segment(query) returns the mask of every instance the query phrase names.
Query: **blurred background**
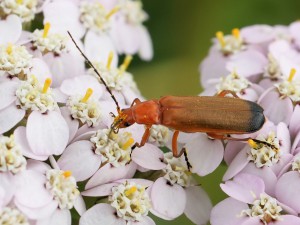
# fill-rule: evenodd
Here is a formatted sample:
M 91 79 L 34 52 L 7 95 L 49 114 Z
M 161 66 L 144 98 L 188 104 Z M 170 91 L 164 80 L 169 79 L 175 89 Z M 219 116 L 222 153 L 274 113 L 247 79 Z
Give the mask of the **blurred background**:
M 222 31 L 226 34 L 230 33 L 233 28 L 239 28 L 250 25 L 257 24 L 268 24 L 273 25 L 278 24 L 287 25 L 296 20 L 300 19 L 300 0 L 245 0 L 241 1 L 235 0 L 167 0 L 142 0 L 145 10 L 149 15 L 149 20 L 145 23 L 152 37 L 154 48 L 154 59 L 150 62 L 142 62 L 136 57 L 128 70 L 134 74 L 137 83 L 143 95 L 147 98 L 159 98 L 166 95 L 179 95 L 183 96 L 199 94 L 202 90 L 200 85 L 198 68 L 201 61 L 206 55 L 211 44 L 211 40 L 217 31 Z M 203 178 L 197 178 L 202 187 L 207 191 L 214 205 L 226 197 L 221 191 L 218 185 L 225 171 L 225 166 L 221 166 L 217 171 Z M 163 221 L 153 217 L 158 225 L 177 224 L 186 225 L 193 224 L 183 216 L 174 221 Z

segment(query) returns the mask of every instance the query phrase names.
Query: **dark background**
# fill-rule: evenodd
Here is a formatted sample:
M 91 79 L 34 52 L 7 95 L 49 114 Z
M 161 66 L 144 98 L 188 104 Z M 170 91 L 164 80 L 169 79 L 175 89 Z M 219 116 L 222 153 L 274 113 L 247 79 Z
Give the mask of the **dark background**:
M 222 31 L 226 34 L 230 33 L 233 28 L 239 28 L 250 25 L 257 24 L 268 24 L 273 25 L 278 24 L 287 25 L 296 20 L 300 19 L 300 0 L 224 0 L 220 1 L 206 0 L 143 0 L 144 9 L 148 13 L 150 18 L 145 24 L 148 28 L 152 37 L 154 48 L 154 59 L 150 62 L 142 62 L 136 57 L 128 70 L 134 74 L 137 83 L 143 95 L 147 98 L 158 98 L 165 95 L 198 95 L 201 91 L 198 68 L 200 62 L 206 55 L 211 44 L 211 40 L 217 31 Z M 209 194 L 214 205 L 226 197 L 220 190 L 219 185 L 222 176 L 226 168 L 223 166 L 212 174 L 203 178 L 199 178 L 199 182 L 202 186 Z M 158 225 L 176 224 L 187 225 L 192 223 L 183 216 L 175 221 L 164 221 L 153 217 Z

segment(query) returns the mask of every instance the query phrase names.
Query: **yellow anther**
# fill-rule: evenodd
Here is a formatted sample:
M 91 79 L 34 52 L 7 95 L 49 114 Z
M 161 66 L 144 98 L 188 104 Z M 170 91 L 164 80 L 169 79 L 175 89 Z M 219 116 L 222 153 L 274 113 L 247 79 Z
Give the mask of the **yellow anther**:
M 125 194 L 127 197 L 133 194 L 137 191 L 137 188 L 138 187 L 134 186 L 129 189 L 125 191 Z
M 134 139 L 133 138 L 129 138 L 127 141 L 127 142 L 124 143 L 122 147 L 123 150 L 125 150 L 131 146 L 133 145 L 134 141 Z
M 72 174 L 73 173 L 69 170 L 63 172 L 63 176 L 66 178 L 70 177 Z
M 253 139 L 249 139 L 248 142 L 248 143 L 250 147 L 255 149 L 259 147 L 259 146 Z
M 114 14 L 120 10 L 120 6 L 118 6 L 114 7 L 105 17 L 107 21 L 113 14 Z
M 221 46 L 224 47 L 225 45 L 224 35 L 223 32 L 219 31 L 216 33 L 216 38 L 217 38 Z
M 234 28 L 232 31 L 232 35 L 237 39 L 241 38 L 240 37 L 240 30 L 238 28 Z
M 48 90 L 52 82 L 53 81 L 49 78 L 47 78 L 44 83 L 43 89 L 42 92 L 43 94 L 47 93 Z
M 289 75 L 288 82 L 291 82 L 293 79 L 295 75 L 296 71 L 296 69 L 294 68 L 292 68 Z
M 10 55 L 12 53 L 13 49 L 13 45 L 10 43 L 9 43 L 6 49 L 7 54 Z
M 112 51 L 110 51 L 107 62 L 106 68 L 109 70 L 110 69 L 113 58 L 113 56 L 114 56 Z
M 90 97 L 93 93 L 93 90 L 90 88 L 88 88 L 85 95 L 81 100 L 81 102 L 86 103 Z
M 50 28 L 50 23 L 46 23 L 44 26 L 43 38 L 46 38 L 49 32 Z
M 120 74 L 121 74 L 125 71 L 126 71 L 132 60 L 132 56 L 131 55 L 127 55 L 125 58 L 123 63 L 120 67 Z
M 22 3 L 23 5 L 23 0 L 17 0 L 17 2 L 16 0 L 17 4 L 21 5 Z
M 10 164 L 12 164 L 14 162 L 14 158 L 11 152 L 8 152 L 6 156 L 6 162 Z

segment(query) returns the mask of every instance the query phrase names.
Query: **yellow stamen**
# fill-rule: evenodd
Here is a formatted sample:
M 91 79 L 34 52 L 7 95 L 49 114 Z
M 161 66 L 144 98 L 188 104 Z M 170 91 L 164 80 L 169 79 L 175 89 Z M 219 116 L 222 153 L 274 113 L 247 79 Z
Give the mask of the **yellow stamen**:
M 134 139 L 133 138 L 129 138 L 127 141 L 127 142 L 124 143 L 122 147 L 122 149 L 126 150 L 128 148 L 133 145 L 134 141 Z
M 86 103 L 90 97 L 93 93 L 93 90 L 90 88 L 88 88 L 85 95 L 81 100 L 81 102 Z
M 50 28 L 50 23 L 46 23 L 44 26 L 43 38 L 46 38 L 49 32 Z
M 42 92 L 44 94 L 47 92 L 52 82 L 53 81 L 49 78 L 47 78 L 44 83 L 44 86 Z
M 15 161 L 14 160 L 13 156 L 11 152 L 8 152 L 6 156 L 6 159 L 7 163 L 11 164 Z
M 133 194 L 137 191 L 137 187 L 135 186 L 134 186 L 129 189 L 125 191 L 125 195 L 128 196 L 132 195 Z
M 258 144 L 252 139 L 250 139 L 249 138 L 248 143 L 250 147 L 255 149 L 259 147 Z
M 12 53 L 13 49 L 13 45 L 10 43 L 9 43 L 6 49 L 7 54 L 10 55 Z
M 113 53 L 111 50 L 108 57 L 108 59 L 106 67 L 108 70 L 110 69 L 113 58 Z
M 131 55 L 127 55 L 125 58 L 124 62 L 123 63 L 120 67 L 120 71 L 121 75 L 124 71 L 126 71 L 128 67 L 129 66 L 131 61 L 132 61 L 132 56 Z
M 23 5 L 23 0 L 17 0 L 17 2 L 16 0 L 17 4 L 21 5 L 22 3 Z
M 120 6 L 117 6 L 115 7 L 107 14 L 105 18 L 106 18 L 107 21 L 113 14 L 114 14 L 120 10 Z
M 289 75 L 288 82 L 291 82 L 293 79 L 295 75 L 296 71 L 296 69 L 294 68 L 292 68 Z
M 217 38 L 221 46 L 224 47 L 225 45 L 224 35 L 223 32 L 219 31 L 216 33 L 216 38 Z
M 69 169 L 68 171 L 64 171 L 63 174 L 64 177 L 67 178 L 71 176 L 72 174 L 72 173 Z
M 234 28 L 232 31 L 232 35 L 237 39 L 241 38 L 240 37 L 240 32 L 238 28 Z

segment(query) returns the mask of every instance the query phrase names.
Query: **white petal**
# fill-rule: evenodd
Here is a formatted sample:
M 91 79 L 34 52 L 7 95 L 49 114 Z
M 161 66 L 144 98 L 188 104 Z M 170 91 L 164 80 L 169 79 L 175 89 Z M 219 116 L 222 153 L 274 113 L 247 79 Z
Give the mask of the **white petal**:
M 64 170 L 68 170 L 72 171 L 72 175 L 75 177 L 76 181 L 82 181 L 87 179 L 93 175 L 99 168 L 101 164 L 101 156 L 94 153 L 93 148 L 93 144 L 89 141 L 78 141 L 68 146 L 62 155 L 59 159 L 58 162 L 60 169 Z
M 69 210 L 65 210 L 57 209 L 51 216 L 45 219 L 39 220 L 37 221 L 36 225 L 71 225 L 71 214 Z
M 34 153 L 41 155 L 60 155 L 64 150 L 68 142 L 69 136 L 69 130 L 68 126 L 66 122 L 60 113 L 54 111 L 50 111 L 45 114 L 42 114 L 38 112 L 34 111 L 30 115 L 28 119 L 26 133 L 29 145 Z
M 31 70 L 31 74 L 34 74 L 37 78 L 39 82 L 43 84 L 47 78 L 52 78 L 52 75 L 48 66 L 44 61 L 38 58 L 34 58 L 32 61 L 33 65 Z
M 97 204 L 85 212 L 80 219 L 79 224 L 80 225 L 94 225 L 98 224 L 109 225 L 126 225 L 126 221 L 122 219 L 117 217 L 116 214 L 115 209 L 111 206 L 107 204 Z
M 16 100 L 16 90 L 19 83 L 15 81 L 9 81 L 1 83 L 0 84 L 0 110 L 4 109 Z
M 86 206 L 83 198 L 82 195 L 79 195 L 76 200 L 74 204 L 74 207 L 80 216 L 81 215 L 86 211 Z
M 152 59 L 153 57 L 153 50 L 152 41 L 150 35 L 148 31 L 144 26 L 140 26 L 140 30 L 139 34 L 140 34 L 141 43 L 139 51 L 139 56 L 144 60 L 148 61 Z
M 79 121 L 72 118 L 70 112 L 70 110 L 66 107 L 62 107 L 60 108 L 61 112 L 61 113 L 68 125 L 69 129 L 69 142 L 73 139 L 78 129 L 79 125 Z
M 0 134 L 4 133 L 14 127 L 17 123 L 21 121 L 25 115 L 25 111 L 22 109 L 18 109 L 14 103 L 11 104 L 11 105 L 4 109 L 0 111 Z
M 128 220 L 127 225 L 155 225 L 155 223 L 150 217 L 146 216 L 142 219 L 144 220 L 138 221 L 129 221 Z
M 97 186 L 82 192 L 81 194 L 84 196 L 96 196 L 94 197 L 108 196 L 112 194 L 112 189 L 113 187 L 118 185 L 118 183 L 109 183 L 107 184 L 103 184 L 99 186 Z
M 0 20 L 0 33 L 3 35 L 0 35 L 0 44 L 3 44 L 14 43 L 20 38 L 22 30 L 22 22 L 20 18 L 18 16 L 11 14 L 4 20 Z

